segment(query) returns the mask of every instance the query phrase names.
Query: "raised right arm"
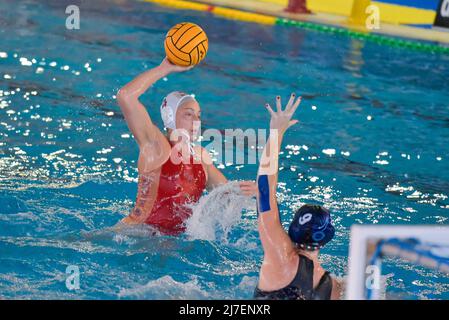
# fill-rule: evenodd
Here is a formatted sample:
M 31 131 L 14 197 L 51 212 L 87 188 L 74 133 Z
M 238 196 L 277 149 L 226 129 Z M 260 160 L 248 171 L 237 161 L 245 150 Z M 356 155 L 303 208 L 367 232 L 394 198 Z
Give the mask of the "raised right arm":
M 160 131 L 153 123 L 148 113 L 143 105 L 139 100 L 139 97 L 151 86 L 160 79 L 175 71 L 183 71 L 182 69 L 186 70 L 189 68 L 182 68 L 180 70 L 165 59 L 160 65 L 141 74 L 134 79 L 119 90 L 117 94 L 117 100 L 127 123 L 138 144 L 141 149 L 147 143 L 156 140 L 160 138 Z

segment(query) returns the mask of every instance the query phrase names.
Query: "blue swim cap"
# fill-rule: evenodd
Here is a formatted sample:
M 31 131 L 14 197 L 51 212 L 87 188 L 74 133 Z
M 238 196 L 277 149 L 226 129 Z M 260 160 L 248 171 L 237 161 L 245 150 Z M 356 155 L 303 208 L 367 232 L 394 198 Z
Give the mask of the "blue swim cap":
M 297 244 L 302 248 L 308 250 L 315 250 L 321 248 L 333 238 L 335 233 L 335 230 L 331 222 L 330 214 L 328 210 L 318 205 L 304 205 L 296 212 L 293 220 L 290 225 L 288 233 L 291 240 Z

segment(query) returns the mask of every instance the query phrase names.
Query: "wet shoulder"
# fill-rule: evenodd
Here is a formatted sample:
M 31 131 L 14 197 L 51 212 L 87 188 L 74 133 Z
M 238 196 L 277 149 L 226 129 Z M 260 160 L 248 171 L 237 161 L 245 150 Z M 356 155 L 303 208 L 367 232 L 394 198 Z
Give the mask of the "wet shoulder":
M 167 140 L 163 140 L 165 141 L 160 140 L 160 141 L 149 142 L 140 147 L 139 153 L 138 164 L 138 168 L 139 174 L 145 174 L 150 173 L 159 169 L 170 157 L 171 151 L 171 147 Z

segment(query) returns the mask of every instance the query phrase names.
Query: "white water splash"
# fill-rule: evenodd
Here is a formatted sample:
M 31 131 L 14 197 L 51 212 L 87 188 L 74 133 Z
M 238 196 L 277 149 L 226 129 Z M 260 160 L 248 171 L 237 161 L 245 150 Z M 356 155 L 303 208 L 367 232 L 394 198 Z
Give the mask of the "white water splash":
M 208 194 L 202 197 L 198 203 L 192 205 L 192 216 L 186 222 L 186 235 L 193 240 L 197 239 L 213 241 L 218 239 L 227 243 L 227 237 L 232 227 L 236 225 L 241 220 L 242 210 L 255 210 L 255 199 L 240 194 L 240 189 L 238 181 L 232 181 L 214 189 Z

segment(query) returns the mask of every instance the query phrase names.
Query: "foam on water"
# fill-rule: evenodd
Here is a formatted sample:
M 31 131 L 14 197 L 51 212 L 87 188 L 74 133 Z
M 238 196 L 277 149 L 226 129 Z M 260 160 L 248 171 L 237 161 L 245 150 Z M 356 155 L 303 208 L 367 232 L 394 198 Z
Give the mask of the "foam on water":
M 168 275 L 148 282 L 147 284 L 128 289 L 122 289 L 117 296 L 120 298 L 134 298 L 143 299 L 149 297 L 153 299 L 205 299 L 209 298 L 209 294 L 201 288 L 199 283 L 196 278 L 186 282 L 181 282 L 175 281 L 172 277 Z
M 124 299 L 195 299 L 226 299 L 239 297 L 248 299 L 251 298 L 253 291 L 257 284 L 258 277 L 244 276 L 235 287 L 229 288 L 219 288 L 216 283 L 200 281 L 195 275 L 189 280 L 184 282 L 175 280 L 170 276 L 167 275 L 150 281 L 144 285 L 140 285 L 130 288 L 122 288 L 118 294 L 118 297 Z

